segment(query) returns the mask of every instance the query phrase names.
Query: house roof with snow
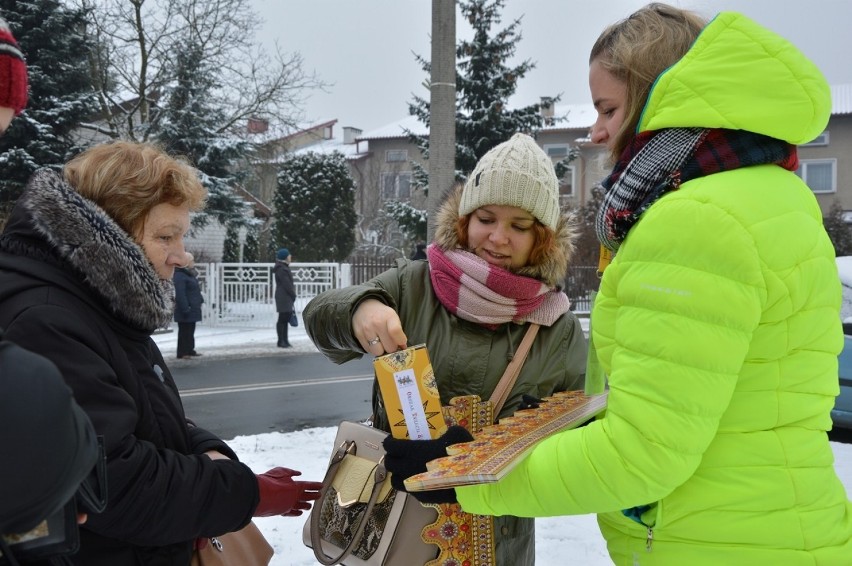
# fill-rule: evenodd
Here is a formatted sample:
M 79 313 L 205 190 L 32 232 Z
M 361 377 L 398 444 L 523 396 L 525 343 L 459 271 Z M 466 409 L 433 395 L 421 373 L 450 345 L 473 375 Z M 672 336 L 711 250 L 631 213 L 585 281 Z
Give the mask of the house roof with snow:
M 252 160 L 256 163 L 263 163 L 272 164 L 285 162 L 294 155 L 304 154 L 309 152 L 324 153 L 340 152 L 348 160 L 357 160 L 367 156 L 369 152 L 369 144 L 365 142 L 356 143 L 356 138 L 361 133 L 361 129 L 346 127 L 342 128 L 337 126 L 337 119 L 306 126 L 296 131 L 290 130 L 286 132 L 272 132 L 273 128 L 261 122 L 260 131 L 256 131 L 250 135 L 249 139 L 258 146 L 267 148 Z
M 408 137 L 409 132 L 416 135 L 427 135 L 429 131 L 428 127 L 424 124 L 415 116 L 410 115 L 402 119 L 362 134 L 358 138 L 358 140 L 371 140 L 401 138 Z
M 544 126 L 542 130 L 586 130 L 590 128 L 596 119 L 596 114 L 592 104 L 571 104 L 569 105 L 557 105 L 554 110 L 554 118 L 562 118 L 552 125 Z M 402 119 L 365 133 L 359 136 L 357 140 L 372 140 L 402 138 L 408 137 L 409 133 L 417 135 L 428 135 L 429 131 L 428 127 L 415 116 L 411 115 Z
M 360 159 L 366 156 L 369 152 L 369 142 L 355 143 L 355 139 L 359 130 L 353 128 L 354 132 L 348 133 L 346 128 L 334 128 L 332 131 L 332 138 L 327 138 L 319 139 L 311 143 L 302 146 L 292 152 L 295 155 L 300 155 L 308 152 L 325 153 L 340 152 L 347 159 Z

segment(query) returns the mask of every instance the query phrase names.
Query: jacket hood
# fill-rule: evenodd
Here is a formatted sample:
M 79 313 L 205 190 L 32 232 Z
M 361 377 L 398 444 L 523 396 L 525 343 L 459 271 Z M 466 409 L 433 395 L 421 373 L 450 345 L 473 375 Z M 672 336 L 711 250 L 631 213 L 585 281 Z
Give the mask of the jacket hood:
M 721 128 L 751 131 L 795 144 L 808 143 L 825 130 L 831 111 L 830 87 L 817 66 L 790 42 L 739 13 L 723 11 L 707 25 L 686 55 L 659 76 L 650 93 L 638 126 L 638 132 L 675 127 Z
M 565 276 L 575 249 L 575 243 L 578 233 L 578 229 L 576 219 L 573 214 L 561 211 L 555 232 L 554 246 L 546 255 L 545 261 L 540 264 L 527 266 L 516 272 L 521 275 L 537 279 L 552 287 L 562 288 Z M 455 227 L 459 217 L 459 208 L 463 187 L 459 185 L 450 192 L 439 209 L 436 223 L 435 244 L 443 250 L 449 250 L 461 248 L 456 232 Z
M 97 296 L 113 315 L 135 328 L 149 332 L 169 324 L 174 310 L 174 286 L 171 280 L 161 280 L 142 249 L 103 209 L 82 196 L 53 171 L 43 169 L 34 173 L 10 218 L 0 242 L 0 250 L 19 256 L 25 256 L 49 263 L 59 264 L 59 268 L 70 267 Z M 23 264 L 15 264 L 15 269 L 26 270 Z M 47 276 L 48 284 L 59 284 Z M 45 252 L 45 246 L 37 242 L 45 242 L 50 251 Z M 30 276 L 42 277 L 31 271 Z

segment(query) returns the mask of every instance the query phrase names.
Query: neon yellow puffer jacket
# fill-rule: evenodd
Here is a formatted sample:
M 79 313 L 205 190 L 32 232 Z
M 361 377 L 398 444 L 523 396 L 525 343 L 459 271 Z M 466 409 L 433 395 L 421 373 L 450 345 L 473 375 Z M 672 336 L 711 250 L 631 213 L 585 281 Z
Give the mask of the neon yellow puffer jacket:
M 690 181 L 654 204 L 635 225 L 605 273 L 592 317 L 593 336 L 601 363 L 609 375 L 610 395 L 606 418 L 548 439 L 498 484 L 457 488 L 458 499 L 468 512 L 533 516 L 596 513 L 615 564 L 688 566 L 705 565 L 852 565 L 852 506 L 833 468 L 833 456 L 825 431 L 831 427 L 830 412 L 838 391 L 837 355 L 843 345 L 839 314 L 841 295 L 832 246 L 822 227 L 821 213 L 813 194 L 796 175 L 772 164 L 724 172 Z M 657 79 L 639 125 L 642 131 L 681 126 L 718 127 L 749 130 L 801 144 L 822 133 L 831 111 L 828 87 L 819 71 L 794 46 L 741 15 L 723 12 L 708 25 L 687 55 Z M 571 548 L 564 549 L 569 564 Z

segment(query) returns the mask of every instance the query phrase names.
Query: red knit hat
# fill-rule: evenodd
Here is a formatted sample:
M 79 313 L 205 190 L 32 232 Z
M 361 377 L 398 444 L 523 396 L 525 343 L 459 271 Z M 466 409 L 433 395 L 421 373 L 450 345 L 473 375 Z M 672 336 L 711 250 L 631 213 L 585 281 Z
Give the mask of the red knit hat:
M 12 108 L 16 115 L 22 112 L 27 102 L 28 85 L 26 64 L 22 53 L 6 21 L 0 18 L 0 107 Z

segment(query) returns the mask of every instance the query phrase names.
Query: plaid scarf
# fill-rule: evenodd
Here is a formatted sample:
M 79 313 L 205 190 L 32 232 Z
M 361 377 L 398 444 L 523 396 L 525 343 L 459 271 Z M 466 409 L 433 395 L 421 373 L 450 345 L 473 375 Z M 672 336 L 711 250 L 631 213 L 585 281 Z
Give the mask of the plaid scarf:
M 798 166 L 798 159 L 795 146 L 783 141 L 763 135 L 740 130 L 688 128 L 673 128 L 664 130 L 643 132 L 635 136 L 623 153 L 612 172 L 602 184 L 606 192 L 601 208 L 598 212 L 595 225 L 598 238 L 606 248 L 616 251 L 632 227 L 649 207 L 667 192 L 676 190 L 686 181 L 724 171 L 761 164 L 775 164 L 794 172 Z
M 432 285 L 438 299 L 445 308 L 458 317 L 494 329 L 501 324 L 509 322 L 522 323 L 531 322 L 550 327 L 562 314 L 569 310 L 570 303 L 568 298 L 563 292 L 548 286 L 536 279 L 515 274 L 487 262 L 473 253 L 459 249 L 444 251 L 432 243 L 427 250 Z

